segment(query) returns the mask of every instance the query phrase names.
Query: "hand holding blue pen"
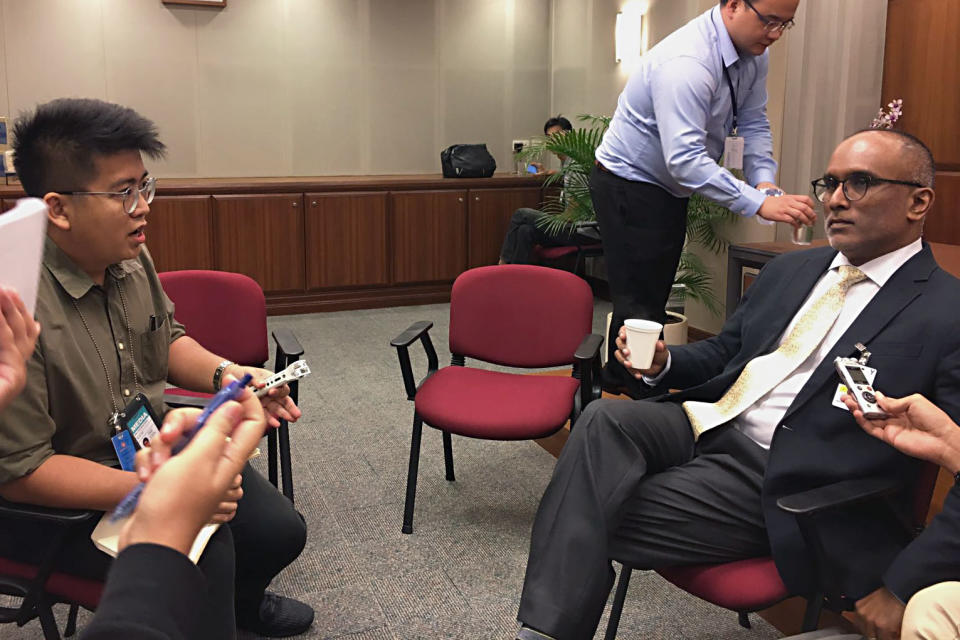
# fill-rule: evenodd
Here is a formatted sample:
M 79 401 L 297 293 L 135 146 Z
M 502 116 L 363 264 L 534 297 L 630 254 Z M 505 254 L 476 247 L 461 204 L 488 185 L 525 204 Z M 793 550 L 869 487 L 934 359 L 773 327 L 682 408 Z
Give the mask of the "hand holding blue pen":
M 211 415 L 226 402 L 239 399 L 245 388 L 253 378 L 250 374 L 246 374 L 240 379 L 232 382 L 220 390 L 209 402 L 198 417 L 193 428 L 183 434 L 183 438 L 173 448 L 171 454 L 175 455 L 184 449 L 194 436 L 203 426 Z M 129 516 L 135 509 L 145 485 L 141 482 L 125 496 L 112 513 L 110 519 L 114 521 Z

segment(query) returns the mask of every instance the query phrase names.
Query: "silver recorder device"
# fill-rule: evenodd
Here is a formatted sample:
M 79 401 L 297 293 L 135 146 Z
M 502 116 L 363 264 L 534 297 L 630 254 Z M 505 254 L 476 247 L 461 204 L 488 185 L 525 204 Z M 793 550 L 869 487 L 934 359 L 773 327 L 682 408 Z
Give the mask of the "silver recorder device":
M 834 361 L 835 368 L 841 379 L 849 391 L 854 397 L 865 418 L 870 419 L 883 419 L 889 417 L 878 405 L 874 390 L 864 370 L 864 366 L 857 359 L 837 357 Z

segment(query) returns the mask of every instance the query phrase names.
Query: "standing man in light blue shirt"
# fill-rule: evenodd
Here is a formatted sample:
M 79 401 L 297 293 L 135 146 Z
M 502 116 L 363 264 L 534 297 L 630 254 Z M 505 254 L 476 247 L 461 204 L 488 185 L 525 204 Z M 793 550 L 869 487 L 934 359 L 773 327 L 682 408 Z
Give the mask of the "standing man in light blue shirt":
M 687 200 L 696 192 L 740 214 L 797 225 L 814 223 L 813 201 L 806 195 L 784 195 L 774 183 L 777 165 L 772 156 L 772 141 L 766 111 L 767 50 L 792 24 L 799 0 L 720 0 L 719 4 L 680 28 L 655 46 L 642 59 L 619 98 L 617 109 L 596 155 L 596 166 L 591 176 L 592 197 L 600 226 L 614 310 L 608 338 L 608 364 L 604 374 L 605 387 L 630 389 L 635 383 L 613 356 L 616 334 L 626 318 L 643 318 L 662 323 L 685 238 Z M 732 175 L 730 168 L 743 168 L 746 182 Z M 723 168 L 719 163 L 726 147 L 733 147 Z

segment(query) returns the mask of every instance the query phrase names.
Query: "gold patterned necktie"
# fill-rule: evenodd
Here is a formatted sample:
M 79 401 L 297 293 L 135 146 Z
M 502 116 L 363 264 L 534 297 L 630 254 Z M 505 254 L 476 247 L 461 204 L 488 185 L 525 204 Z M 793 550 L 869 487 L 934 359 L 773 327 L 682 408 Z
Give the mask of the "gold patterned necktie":
M 821 343 L 837 319 L 843 306 L 846 294 L 850 287 L 866 278 L 866 274 L 855 267 L 843 265 L 838 267 L 840 279 L 809 306 L 777 349 L 771 353 L 754 358 L 746 365 L 738 378 L 718 401 L 711 403 L 695 401 L 684 402 L 682 406 L 690 420 L 696 438 L 706 431 L 732 420 L 778 385 L 808 358 Z

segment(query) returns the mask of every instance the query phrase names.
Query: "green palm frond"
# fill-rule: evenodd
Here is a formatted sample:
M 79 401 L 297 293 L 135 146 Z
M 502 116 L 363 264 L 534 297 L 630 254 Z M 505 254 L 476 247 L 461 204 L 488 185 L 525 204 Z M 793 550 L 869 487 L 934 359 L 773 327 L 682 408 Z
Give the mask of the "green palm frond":
M 611 117 L 580 114 L 576 117 L 585 126 L 539 138 L 517 155 L 517 159 L 527 162 L 542 160 L 548 152 L 569 158 L 557 172 L 547 177 L 544 184 L 559 193 L 548 195 L 541 208 L 544 214 L 536 223 L 550 233 L 570 232 L 578 223 L 596 220 L 589 188 L 589 177 L 595 162 L 595 153 L 610 122 Z M 740 218 L 725 207 L 695 193 L 690 199 L 687 215 L 687 245 L 701 245 L 716 255 L 725 250 L 729 244 L 724 232 L 726 226 Z M 720 302 L 713 290 L 713 277 L 699 256 L 684 248 L 674 283 L 685 285 L 685 297 L 701 302 L 712 314 L 720 315 Z

